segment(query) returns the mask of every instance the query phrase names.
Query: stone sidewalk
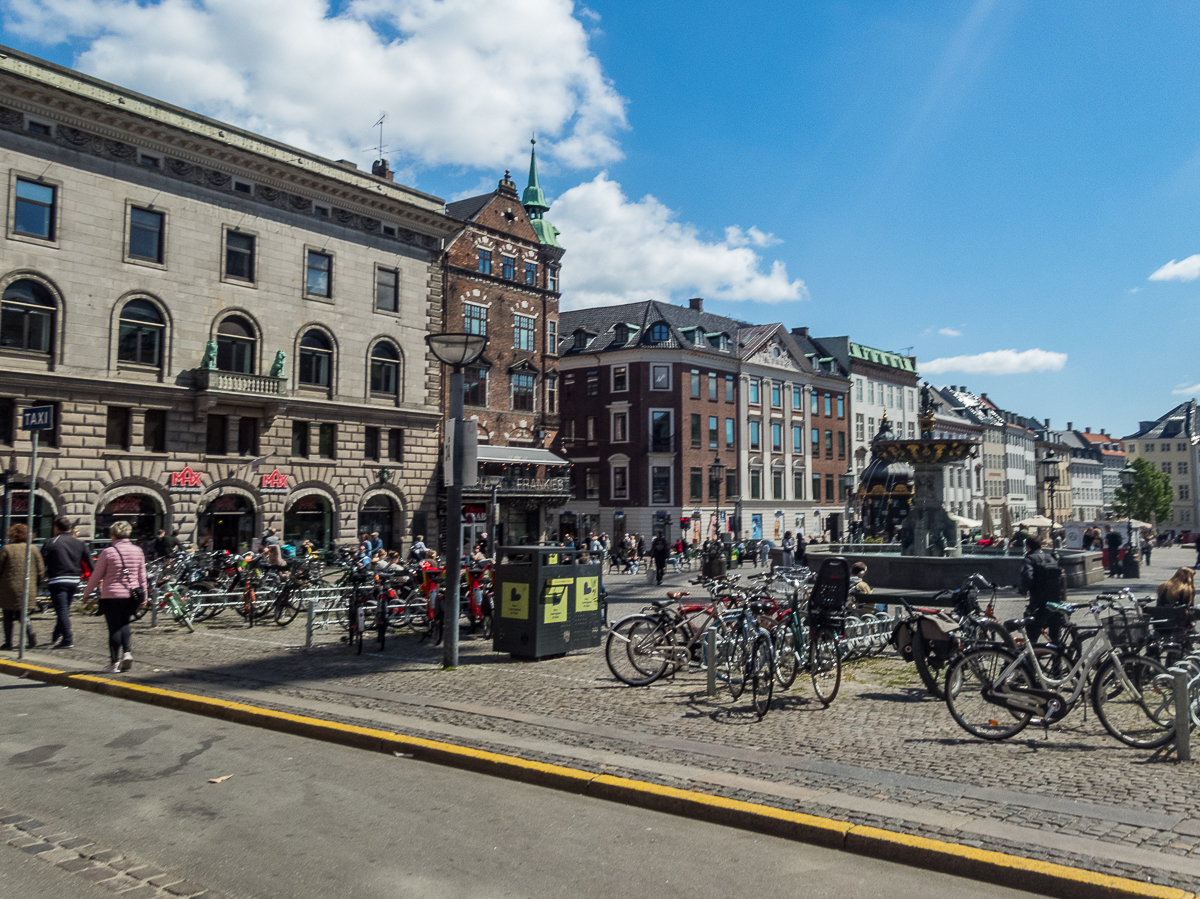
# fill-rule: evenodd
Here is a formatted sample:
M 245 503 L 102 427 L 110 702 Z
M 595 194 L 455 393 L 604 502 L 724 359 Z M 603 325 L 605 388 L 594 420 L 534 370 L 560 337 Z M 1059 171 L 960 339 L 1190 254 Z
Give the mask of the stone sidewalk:
M 464 636 L 461 668 L 450 673 L 440 669 L 441 652 L 408 633 L 391 638 L 382 654 L 369 641 L 361 656 L 353 654 L 333 630 L 318 631 L 314 648 L 305 651 L 303 624 L 250 628 L 228 611 L 190 634 L 173 624 L 151 629 L 145 621 L 136 626 L 134 681 L 411 733 L 529 758 L 703 791 L 1200 891 L 1200 767 L 1123 746 L 1108 735 L 1083 703 L 1048 732 L 1031 728 L 1005 744 L 977 742 L 953 723 L 944 705 L 926 696 L 913 669 L 891 654 L 846 665 L 841 693 L 830 708 L 823 709 L 802 677 L 759 722 L 743 700 L 706 696 L 703 672 L 693 672 L 647 688 L 625 688 L 607 670 L 602 647 L 539 663 L 517 662 L 496 653 L 477 635 Z M 102 619 L 76 617 L 76 649 L 63 651 L 32 650 L 29 661 L 70 670 L 98 671 L 107 657 Z M 656 587 L 641 576 L 610 576 L 610 618 L 635 609 L 670 586 L 687 588 L 685 572 Z M 1157 552 L 1154 566 L 1134 588 L 1141 594 L 1193 557 L 1191 551 Z M 49 618 L 38 623 L 39 632 L 49 634 Z

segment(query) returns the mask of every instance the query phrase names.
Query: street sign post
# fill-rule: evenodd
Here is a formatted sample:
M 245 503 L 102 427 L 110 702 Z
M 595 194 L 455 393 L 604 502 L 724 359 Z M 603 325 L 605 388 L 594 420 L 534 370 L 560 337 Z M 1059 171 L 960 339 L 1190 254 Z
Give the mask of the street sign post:
M 27 517 L 27 529 L 25 555 L 23 597 L 18 658 L 23 659 L 25 653 L 28 630 L 28 616 L 30 595 L 30 568 L 32 560 L 33 526 L 36 492 L 37 458 L 39 435 L 42 430 L 52 430 L 54 426 L 54 406 L 37 406 L 22 410 L 21 429 L 31 432 L 31 460 Z

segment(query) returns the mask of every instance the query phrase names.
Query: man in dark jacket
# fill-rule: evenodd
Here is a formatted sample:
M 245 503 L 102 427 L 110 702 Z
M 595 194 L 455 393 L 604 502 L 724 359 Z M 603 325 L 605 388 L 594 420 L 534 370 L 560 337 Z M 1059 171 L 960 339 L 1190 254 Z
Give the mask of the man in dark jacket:
M 1036 641 L 1044 629 L 1048 631 L 1052 642 L 1061 643 L 1062 614 L 1047 608 L 1047 603 L 1065 601 L 1065 583 L 1062 570 L 1055 556 L 1043 551 L 1041 541 L 1038 537 L 1030 536 L 1025 541 L 1026 553 L 1018 580 L 1018 592 L 1030 598 L 1024 614 L 1035 618 L 1034 625 L 1029 631 L 1031 637 Z
M 1120 551 L 1123 541 L 1120 533 L 1110 526 L 1105 526 L 1106 533 L 1105 542 L 1108 553 L 1109 574 L 1116 577 L 1121 575 L 1121 568 L 1119 559 Z
M 654 538 L 651 545 L 650 552 L 654 562 L 656 574 L 656 584 L 661 584 L 669 551 L 669 548 L 666 540 L 662 533 L 657 533 Z
M 60 517 L 54 523 L 53 537 L 46 541 L 41 550 L 42 557 L 45 564 L 47 584 L 57 619 L 51 638 L 52 648 L 69 648 L 74 644 L 69 613 L 69 607 L 80 584 L 83 560 L 88 554 L 86 543 L 70 535 L 74 524 L 65 517 Z

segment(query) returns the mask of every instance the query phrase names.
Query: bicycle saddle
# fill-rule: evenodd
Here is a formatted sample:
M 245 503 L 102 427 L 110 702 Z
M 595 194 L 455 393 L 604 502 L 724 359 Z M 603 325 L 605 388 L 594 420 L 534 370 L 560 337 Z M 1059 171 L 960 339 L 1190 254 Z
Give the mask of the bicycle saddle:
M 1034 623 L 1035 619 L 1032 615 L 1028 617 L 1024 617 L 1009 619 L 1002 622 L 1003 627 L 1011 633 L 1026 626 Z
M 750 610 L 756 614 L 765 614 L 771 610 L 771 605 L 764 602 L 750 602 Z
M 688 591 L 668 591 L 666 595 L 669 599 L 673 600 L 677 600 L 689 595 Z
M 664 609 L 672 604 L 676 601 L 672 599 L 665 600 L 652 600 L 650 604 L 657 609 Z

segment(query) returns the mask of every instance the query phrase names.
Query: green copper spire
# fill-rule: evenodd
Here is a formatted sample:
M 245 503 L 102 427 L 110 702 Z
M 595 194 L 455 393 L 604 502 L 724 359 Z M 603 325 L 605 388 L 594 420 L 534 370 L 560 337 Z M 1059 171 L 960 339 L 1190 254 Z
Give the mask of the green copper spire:
M 529 183 L 522 196 L 522 203 L 531 219 L 540 219 L 545 212 L 549 210 L 544 194 L 538 182 L 536 159 L 536 151 L 534 146 L 531 150 L 531 160 L 529 174 Z M 531 141 L 531 145 L 537 145 L 534 137 Z

